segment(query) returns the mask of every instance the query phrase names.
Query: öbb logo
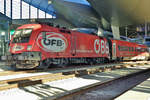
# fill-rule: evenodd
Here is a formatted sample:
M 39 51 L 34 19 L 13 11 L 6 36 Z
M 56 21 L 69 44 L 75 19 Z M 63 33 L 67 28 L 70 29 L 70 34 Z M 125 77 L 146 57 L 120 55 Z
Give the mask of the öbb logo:
M 97 54 L 99 53 L 102 54 L 106 54 L 104 53 L 108 54 L 109 52 L 109 47 L 107 42 L 103 40 L 96 39 L 94 42 L 94 49 Z
M 61 34 L 52 32 L 48 32 L 46 33 L 46 37 L 44 40 L 42 37 L 42 32 L 38 37 L 37 42 L 38 46 L 44 50 L 44 51 L 49 52 L 60 52 L 64 51 L 67 47 L 68 46 L 67 41 L 67 39 Z

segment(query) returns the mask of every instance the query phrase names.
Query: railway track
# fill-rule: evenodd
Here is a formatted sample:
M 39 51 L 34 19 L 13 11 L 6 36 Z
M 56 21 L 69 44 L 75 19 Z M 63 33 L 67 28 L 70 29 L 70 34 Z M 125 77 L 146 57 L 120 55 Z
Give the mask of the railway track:
M 122 94 L 135 86 L 139 84 L 150 77 L 150 68 L 148 69 L 147 69 L 133 73 L 132 73 L 128 75 L 122 76 L 109 81 L 103 82 L 104 83 L 100 82 L 87 86 L 83 87 L 79 89 L 73 90 L 75 91 L 70 91 L 60 96 L 54 97 L 53 99 L 51 98 L 46 98 L 49 100 L 92 100 L 90 99 L 97 100 L 113 100 Z
M 102 64 L 100 65 L 89 65 L 79 66 L 75 66 L 60 68 L 50 68 L 46 70 L 38 70 L 32 69 L 34 70 L 12 70 L 4 71 L 0 71 L 0 76 L 11 75 L 21 74 L 28 73 L 33 73 L 44 72 L 55 71 L 59 71 L 67 69 L 70 70 L 76 70 L 78 67 L 80 71 L 80 68 L 87 69 L 85 68 L 90 68 L 96 66 L 104 66 L 105 67 L 106 66 L 105 70 L 110 70 L 109 68 L 107 69 L 107 64 Z M 124 62 L 119 63 L 118 62 L 119 66 L 115 66 L 114 68 L 120 68 L 130 66 L 134 66 L 141 65 L 150 64 L 150 61 L 135 61 L 137 62 L 130 61 L 126 62 L 128 61 Z M 108 65 L 114 64 L 116 63 L 111 63 Z
M 35 73 L 42 73 L 44 71 L 35 70 L 19 71 L 15 72 L 11 71 L 8 71 L 0 73 L 1 78 L 2 77 L 6 75 L 9 76 L 7 75 L 12 75 L 19 74 L 19 77 L 21 74 L 28 73 L 34 73 L 36 74 L 35 75 L 23 77 L 13 78 L 6 79 L 0 80 L 0 90 L 6 90 L 6 89 L 22 87 L 38 84 L 41 84 L 47 82 L 59 80 L 63 79 L 72 78 L 76 76 L 81 76 L 89 74 L 91 74 L 99 72 L 108 71 L 120 68 L 125 68 L 125 67 L 130 65 L 131 66 L 136 65 L 143 64 L 143 61 L 142 63 L 140 62 L 130 63 L 128 64 L 124 62 L 125 63 L 115 64 L 111 64 L 107 65 L 109 64 L 101 65 L 96 65 L 92 67 L 88 66 L 85 66 L 81 68 L 71 68 L 65 69 L 61 70 L 63 69 L 56 70 L 46 71 L 48 73 L 38 74 Z M 147 63 L 148 65 L 147 61 L 145 64 Z
M 4 90 L 8 89 L 13 88 L 23 87 L 31 85 L 40 84 L 47 82 L 59 80 L 63 79 L 70 78 L 77 76 L 85 75 L 95 73 L 101 71 L 107 71 L 105 70 L 109 67 L 114 69 L 114 67 L 111 67 L 117 65 L 119 66 L 124 64 L 112 64 L 114 65 L 109 65 L 97 66 L 91 67 L 87 66 L 82 68 L 76 68 L 70 69 L 72 68 L 65 70 L 67 69 L 63 70 L 62 69 L 60 70 L 50 71 L 46 73 L 38 72 L 42 74 L 41 75 L 37 75 L 33 70 L 25 71 L 25 73 L 27 72 L 32 73 L 32 72 L 36 74 L 36 75 L 29 76 L 27 77 L 13 78 L 5 79 L 0 81 L 0 90 Z M 15 73 L 17 73 L 15 74 L 24 73 L 24 71 L 22 72 L 15 72 L 13 73 L 12 71 L 11 75 Z

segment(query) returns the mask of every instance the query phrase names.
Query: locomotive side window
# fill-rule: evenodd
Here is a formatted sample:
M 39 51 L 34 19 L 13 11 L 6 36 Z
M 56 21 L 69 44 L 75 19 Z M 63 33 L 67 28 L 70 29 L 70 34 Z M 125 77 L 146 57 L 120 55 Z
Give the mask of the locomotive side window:
M 129 47 L 125 46 L 118 46 L 119 50 L 122 51 L 128 51 L 129 49 Z
M 132 47 L 132 53 L 134 51 L 134 47 Z
M 134 47 L 122 46 L 118 45 L 118 50 L 121 51 L 127 51 L 131 52 L 136 51 L 136 47 L 134 50 Z
M 135 46 L 135 48 L 135 53 L 137 50 Z
M 145 52 L 145 48 L 141 48 L 141 52 Z
M 63 33 L 65 33 L 65 30 L 63 29 L 58 30 Z
M 120 51 L 124 51 L 135 52 L 133 51 L 138 52 L 142 52 L 143 51 L 142 48 L 137 48 L 125 46 L 118 46 L 119 50 Z
M 17 30 L 14 35 L 14 37 L 19 37 L 22 31 L 21 30 Z
M 132 50 L 130 49 L 132 48 L 128 47 L 129 48 L 129 52 Z
M 148 49 L 146 48 L 141 48 L 141 52 L 147 52 Z
M 118 44 L 118 48 L 120 52 L 120 46 Z
M 14 35 L 13 42 L 14 43 L 25 43 L 29 42 L 29 39 L 32 32 L 32 29 L 20 29 L 16 30 Z
M 60 29 L 59 31 L 63 33 L 69 33 L 70 35 L 71 31 L 70 30 Z
M 21 35 L 23 36 L 21 37 L 29 37 L 32 31 L 32 29 L 24 29 Z
M 137 53 L 138 52 L 141 52 L 141 48 L 136 48 Z

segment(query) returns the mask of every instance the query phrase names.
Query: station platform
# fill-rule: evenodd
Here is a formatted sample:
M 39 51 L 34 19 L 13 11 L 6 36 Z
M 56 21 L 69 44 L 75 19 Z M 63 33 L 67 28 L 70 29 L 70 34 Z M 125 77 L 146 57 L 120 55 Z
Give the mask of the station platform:
M 128 91 L 119 97 L 114 100 L 150 100 L 150 78 L 148 79 L 135 87 L 132 89 Z

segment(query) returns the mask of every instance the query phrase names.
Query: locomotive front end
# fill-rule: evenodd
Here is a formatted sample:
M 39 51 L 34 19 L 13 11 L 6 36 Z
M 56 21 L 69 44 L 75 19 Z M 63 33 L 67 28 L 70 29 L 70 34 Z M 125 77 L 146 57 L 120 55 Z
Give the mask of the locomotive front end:
M 36 33 L 35 29 L 38 27 L 34 27 L 37 25 L 26 25 L 19 27 L 15 32 L 15 34 L 14 34 L 10 43 L 10 45 L 9 49 L 10 55 L 4 56 L 2 58 L 3 60 L 7 60 L 8 63 L 11 63 L 12 66 L 18 69 L 29 69 L 34 68 L 39 65 L 39 61 L 41 60 L 41 54 L 36 47 L 34 42 L 35 42 Z

